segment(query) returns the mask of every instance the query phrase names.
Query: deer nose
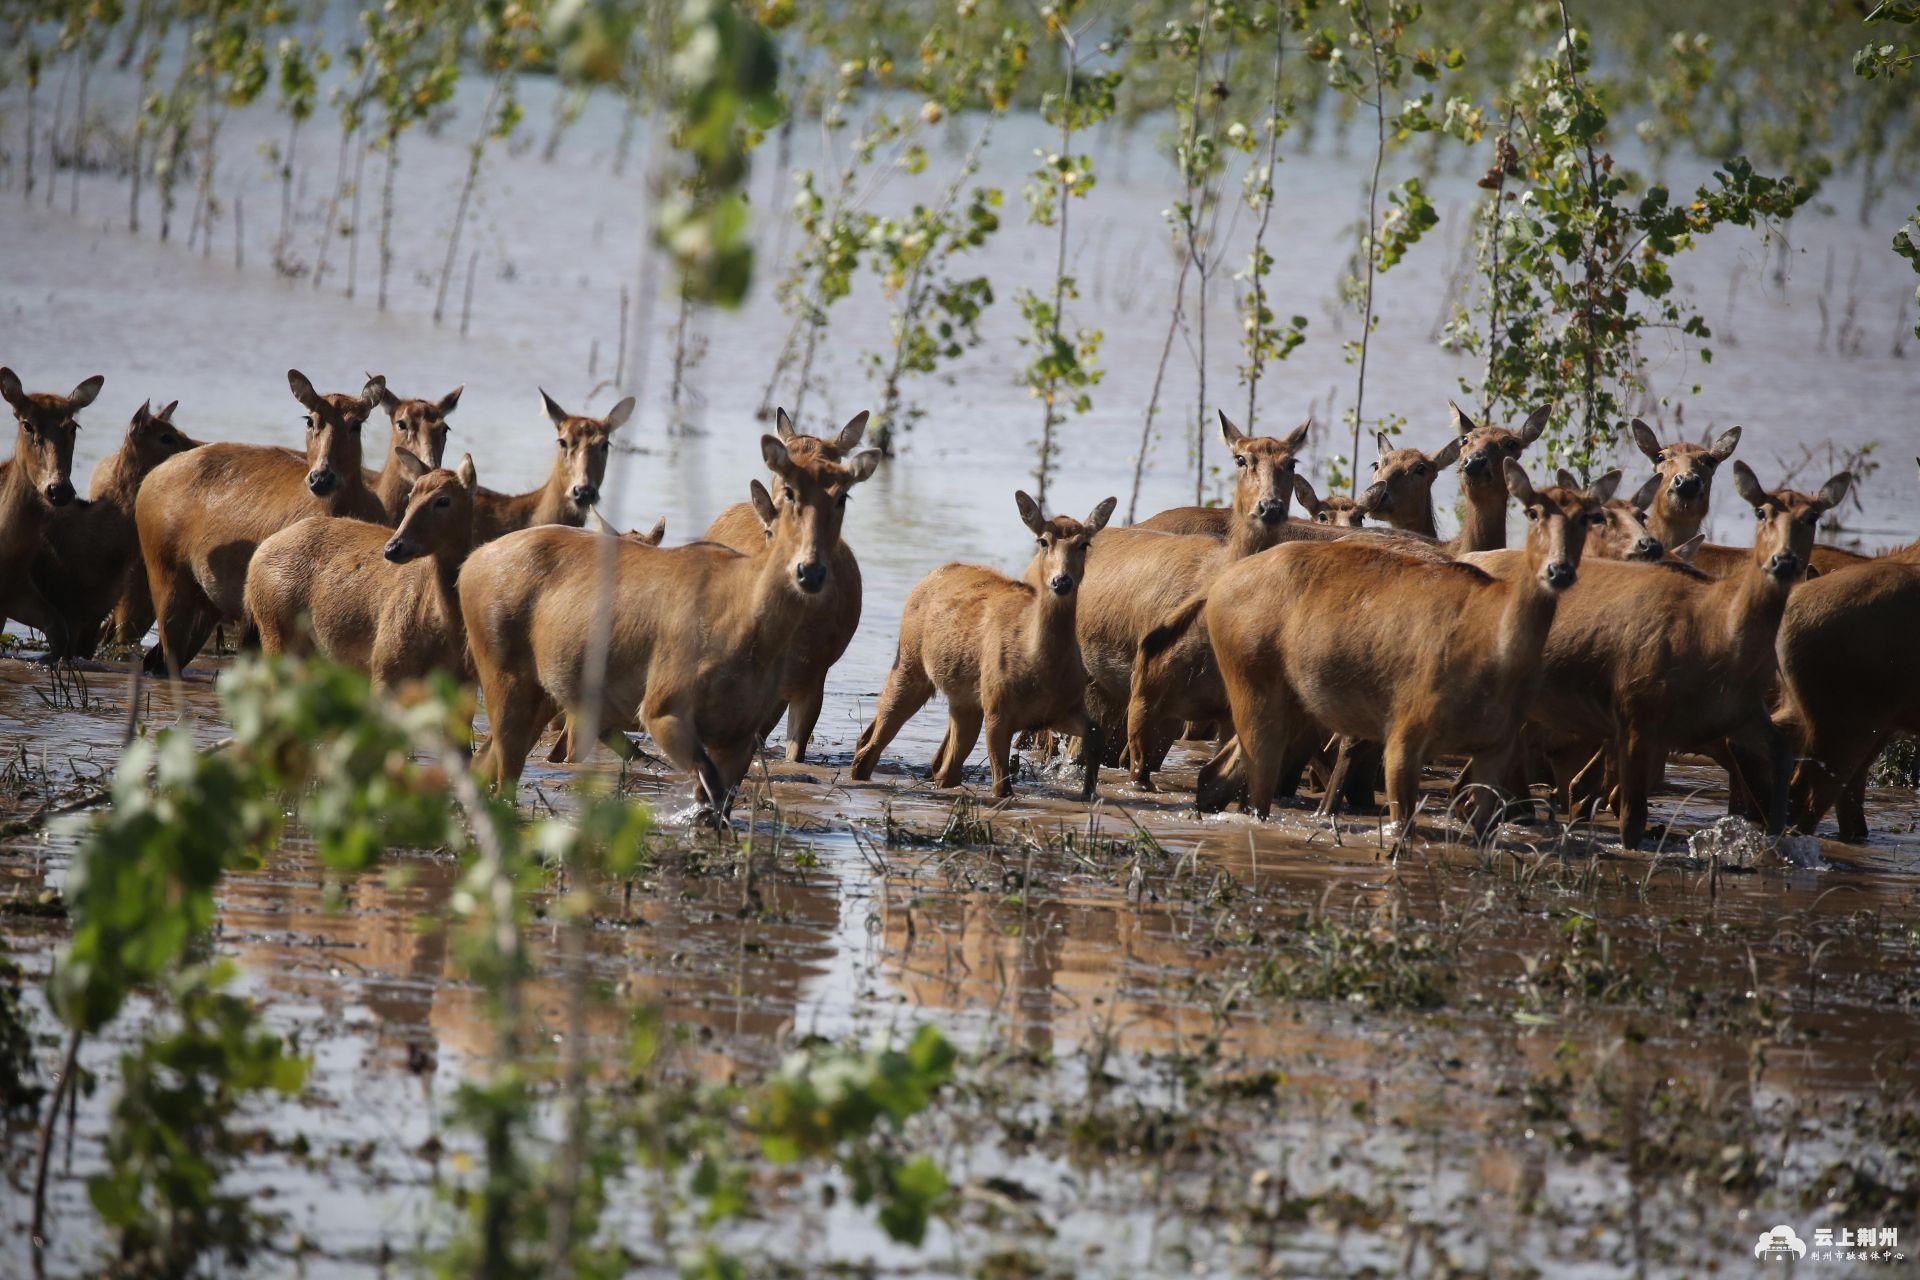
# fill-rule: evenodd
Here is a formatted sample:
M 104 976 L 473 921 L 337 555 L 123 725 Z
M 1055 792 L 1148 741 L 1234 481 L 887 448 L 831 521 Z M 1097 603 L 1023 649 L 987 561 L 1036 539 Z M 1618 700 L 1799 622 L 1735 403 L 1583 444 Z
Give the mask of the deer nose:
M 1661 559 L 1664 554 L 1664 545 L 1657 539 L 1649 536 L 1640 538 L 1636 543 L 1631 558 L 1646 561 L 1655 561 Z
M 1767 564 L 1767 571 L 1778 580 L 1788 580 L 1798 575 L 1802 566 L 1800 556 L 1790 552 L 1783 552 L 1772 555 Z
M 1488 461 L 1484 454 L 1473 454 L 1465 458 L 1462 464 L 1463 473 L 1470 476 L 1477 476 L 1485 474 L 1488 469 Z
M 75 497 L 75 490 L 71 483 L 65 480 L 58 480 L 45 485 L 45 491 L 46 497 L 50 504 L 57 507 L 66 505 Z
M 1687 473 L 1674 478 L 1671 483 L 1671 487 L 1674 493 L 1682 497 L 1691 497 L 1699 491 L 1701 486 L 1699 478 L 1691 473 Z
M 416 553 L 413 547 L 399 536 L 395 536 L 386 543 L 383 550 L 384 558 L 392 563 L 404 563 L 413 559 Z
M 1261 522 L 1270 525 L 1278 524 L 1285 519 L 1286 507 L 1284 503 L 1269 499 L 1262 499 L 1257 505 L 1255 510 L 1258 518 Z
M 308 472 L 307 484 L 311 492 L 316 496 L 325 496 L 335 488 L 338 478 L 331 469 L 321 469 Z
M 1050 589 L 1058 596 L 1065 596 L 1073 590 L 1075 582 L 1071 576 L 1064 574 L 1053 575 L 1049 582 Z
M 574 485 L 570 491 L 570 497 L 575 504 L 582 507 L 591 506 L 597 503 L 600 495 L 596 486 L 589 484 Z
M 1576 577 L 1575 567 L 1567 561 L 1554 561 L 1547 566 L 1544 574 L 1547 584 L 1557 590 L 1562 590 L 1572 585 Z
M 823 587 L 827 577 L 827 567 L 821 562 L 806 562 L 795 566 L 795 578 L 801 589 L 809 594 L 816 593 Z

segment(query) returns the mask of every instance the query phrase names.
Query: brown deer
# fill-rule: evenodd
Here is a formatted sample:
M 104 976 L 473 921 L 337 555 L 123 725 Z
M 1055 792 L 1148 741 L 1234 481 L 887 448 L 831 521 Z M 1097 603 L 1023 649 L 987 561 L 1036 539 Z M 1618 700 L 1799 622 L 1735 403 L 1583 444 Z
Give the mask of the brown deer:
M 1503 457 L 1504 486 L 1519 502 L 1527 518 L 1526 572 L 1502 581 L 1470 565 L 1417 558 L 1363 541 L 1286 545 L 1233 566 L 1216 577 L 1201 605 L 1222 675 L 1247 773 L 1249 809 L 1265 818 L 1286 763 L 1323 742 L 1328 732 L 1383 744 L 1391 818 L 1411 833 L 1422 765 L 1435 752 L 1473 753 L 1488 781 L 1499 783 L 1538 675 L 1540 655 L 1563 595 L 1576 579 L 1587 529 L 1602 519 L 1600 494 L 1556 487 L 1536 493 L 1517 461 Z M 1483 826 L 1494 810 L 1482 805 L 1475 822 Z
M 794 634 L 787 657 L 787 673 L 782 682 L 780 703 L 773 708 L 765 731 L 770 734 L 784 709 L 787 719 L 786 759 L 803 763 L 821 709 L 828 673 L 846 651 L 859 627 L 863 590 L 858 560 L 843 538 L 834 542 L 828 558 L 826 584 L 806 599 L 809 621 Z M 831 441 L 799 433 L 783 408 L 776 414 L 776 430 L 794 463 L 805 469 L 816 459 L 830 466 L 838 465 L 859 446 L 870 416 L 865 410 L 851 418 Z M 704 538 L 752 555 L 766 539 L 766 531 L 750 504 L 737 504 L 723 511 L 708 528 Z M 786 485 L 775 490 L 776 502 L 786 501 Z
M 1458 458 L 1467 512 L 1460 532 L 1443 544 L 1450 552 L 1461 553 L 1505 548 L 1507 494 L 1502 462 L 1517 459 L 1542 433 L 1550 416 L 1550 407 L 1537 408 L 1518 431 L 1478 425 L 1451 401 L 1449 407 L 1454 438 L 1432 456 L 1413 448 L 1389 449 L 1385 435 L 1376 438 L 1383 451 L 1373 470 L 1372 483 L 1380 488 L 1370 511 L 1396 529 L 1430 538 L 1438 538 L 1431 488 L 1441 473 Z
M 1665 558 L 1666 550 L 1647 530 L 1643 511 L 1631 501 L 1612 497 L 1623 476 L 1616 468 L 1596 478 L 1588 491 L 1598 497 L 1602 505 L 1588 522 L 1582 556 L 1588 561 L 1605 560 L 1652 562 Z M 1457 558 L 1504 578 L 1510 566 L 1517 573 L 1525 562 L 1524 548 L 1507 548 L 1498 550 L 1466 553 Z M 1556 474 L 1555 487 L 1568 490 L 1582 490 L 1581 481 L 1563 467 Z
M 411 488 L 423 471 L 441 467 L 449 431 L 447 419 L 457 406 L 465 387 L 463 383 L 437 401 L 424 399 L 401 399 L 388 388 L 383 376 L 368 373 L 368 382 L 380 385 L 380 406 L 388 413 L 391 429 L 390 447 L 379 472 L 369 474 L 366 481 L 381 500 L 389 525 L 397 525 L 406 509 Z M 403 452 L 411 462 L 400 460 Z
M 263 540 L 250 561 L 244 595 L 246 615 L 266 653 L 318 654 L 368 672 L 382 691 L 442 670 L 464 679 L 469 667 L 457 586 L 459 572 L 472 547 L 475 468 L 468 454 L 456 470 L 427 469 L 415 480 L 397 529 L 364 520 L 311 516 Z
M 624 538 L 642 545 L 657 547 L 663 542 L 666 529 L 665 517 L 658 517 L 655 523 L 648 531 L 630 530 L 622 534 L 594 509 L 590 514 L 589 524 L 597 533 Z M 571 717 L 565 711 L 555 715 L 547 727 L 558 735 L 546 759 L 551 763 L 571 762 L 584 757 L 577 756 Z
M 54 656 L 87 658 L 96 653 L 105 621 L 118 611 L 140 616 L 140 635 L 150 623 L 145 580 L 134 522 L 134 502 L 145 477 L 163 461 L 198 445 L 173 424 L 177 400 L 156 413 L 144 402 L 131 418 L 121 445 L 96 464 L 91 475 L 88 497 L 55 509 L 32 568 L 33 587 L 54 613 L 52 618 L 28 616 L 28 610 L 9 611 L 50 637 L 63 631 L 67 642 Z
M 1733 455 L 1742 435 L 1741 427 L 1733 426 L 1703 446 L 1679 440 L 1661 447 L 1652 428 L 1636 417 L 1630 427 L 1636 445 L 1655 467 L 1654 491 L 1648 510 L 1650 529 L 1665 546 L 1676 546 L 1699 533 L 1710 508 L 1712 482 L 1719 466 Z
M 379 402 L 382 383 L 372 381 L 358 394 L 318 394 L 303 373 L 289 370 L 289 388 L 307 414 L 305 455 L 280 447 L 225 443 L 206 444 L 160 464 L 141 487 L 134 504 L 138 537 L 159 630 L 159 643 L 146 655 L 149 673 L 181 672 L 220 622 L 241 618 L 248 561 L 261 540 L 311 515 L 345 516 L 382 524 L 386 511 L 367 485 L 361 465 L 361 427 Z
M 903 613 L 896 656 L 871 723 L 861 735 L 852 770 L 854 780 L 869 780 L 884 748 L 937 690 L 949 703 L 949 723 L 932 765 L 932 778 L 939 787 L 959 786 L 966 760 L 984 726 L 995 797 L 1011 796 L 1010 749 L 1016 733 L 1047 728 L 1080 738 L 1084 779 L 1081 799 L 1093 799 L 1103 747 L 1100 728 L 1085 709 L 1086 672 L 1080 660 L 1075 623 L 1077 595 L 1091 541 L 1106 525 L 1118 500 L 1111 496 L 1097 505 L 1084 523 L 1059 515 L 1048 521 L 1029 494 L 1015 492 L 1018 513 L 1036 538 L 1039 586 L 975 565 L 951 563 L 926 576 L 910 593 Z
M 30 576 L 32 567 L 53 512 L 71 503 L 76 495 L 70 476 L 79 413 L 94 401 L 105 381 L 99 374 L 80 382 L 67 396 L 27 392 L 11 368 L 0 368 L 0 395 L 13 410 L 17 425 L 14 455 L 0 466 L 0 606 L 11 616 L 24 616 L 18 610 L 27 610 L 42 618 L 57 619 L 55 611 L 42 599 Z M 65 636 L 48 635 L 57 648 L 65 645 Z
M 763 460 L 789 494 L 778 506 L 756 480 L 753 501 L 768 535 L 752 555 L 707 540 L 667 549 L 587 531 L 545 525 L 510 534 L 475 550 L 459 577 L 461 608 L 493 732 L 480 767 L 499 787 L 512 788 L 543 725 L 560 709 L 578 715 L 592 687 L 586 669 L 597 609 L 610 609 L 610 642 L 596 719 L 604 727 L 639 721 L 670 762 L 693 775 L 707 813 L 722 815 L 753 757 L 785 672 L 784 652 L 809 615 L 806 599 L 826 587 L 847 491 L 873 474 L 881 455 L 868 449 L 839 464 L 816 456 L 803 466 L 776 435 L 761 437 Z M 603 592 L 604 557 L 611 555 L 616 587 Z
M 1295 495 L 1310 521 L 1337 528 L 1361 528 L 1372 509 L 1372 503 L 1383 491 L 1370 487 L 1358 500 L 1331 493 L 1324 499 L 1318 496 L 1311 481 L 1296 472 L 1293 480 Z
M 1234 505 L 1227 507 L 1185 506 L 1165 509 L 1132 527 L 1174 534 L 1204 534 L 1225 541 L 1249 513 L 1268 526 L 1286 521 L 1298 456 L 1314 423 L 1309 417 L 1284 438 L 1250 436 L 1240 430 L 1223 412 L 1218 412 L 1221 430 L 1235 465 Z
M 1743 772 L 1753 770 L 1749 784 L 1770 779 L 1777 803 L 1784 798 L 1785 740 L 1771 732 L 1766 710 L 1775 672 L 1774 645 L 1790 593 L 1801 578 L 1820 515 L 1843 498 L 1851 479 L 1845 472 L 1831 478 L 1816 496 L 1785 490 L 1767 493 L 1744 462 L 1734 463 L 1736 493 L 1757 512 L 1759 528 L 1744 572 L 1718 580 L 1672 560 L 1653 564 L 1606 562 L 1589 564 L 1581 589 L 1564 600 L 1545 651 L 1541 680 L 1529 718 L 1545 735 L 1562 779 L 1584 764 L 1593 743 L 1611 743 L 1622 843 L 1635 848 L 1645 834 L 1648 794 L 1669 751 L 1713 748 L 1730 739 Z
M 587 512 L 599 502 L 613 435 L 630 418 L 636 401 L 631 397 L 623 398 L 602 418 L 569 414 L 543 390 L 539 392 L 544 413 L 557 432 L 557 451 L 549 476 L 541 488 L 518 495 L 505 495 L 483 488 L 475 494 L 475 545 L 484 544 L 516 530 L 543 525 L 583 526 Z

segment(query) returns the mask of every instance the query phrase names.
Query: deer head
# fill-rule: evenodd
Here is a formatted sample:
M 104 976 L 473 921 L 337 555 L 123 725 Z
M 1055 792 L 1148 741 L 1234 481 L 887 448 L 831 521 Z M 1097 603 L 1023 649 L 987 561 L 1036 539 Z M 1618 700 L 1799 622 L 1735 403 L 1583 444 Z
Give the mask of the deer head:
M 771 554 L 790 553 L 791 582 L 805 595 L 816 595 L 827 583 L 829 558 L 839 539 L 842 520 L 851 489 L 872 476 L 882 457 L 876 449 L 858 452 L 844 462 L 828 457 L 826 449 L 790 447 L 780 437 L 771 434 L 761 436 L 762 457 L 774 479 L 777 498 L 769 496 L 769 511 L 761 513 L 762 522 L 771 533 Z
M 1036 502 L 1025 491 L 1015 491 L 1016 505 L 1023 522 L 1035 536 L 1037 542 L 1038 578 L 1055 597 L 1066 597 L 1072 594 L 1084 577 L 1086 554 L 1092 538 L 1107 525 L 1118 499 L 1111 496 L 1099 503 L 1084 522 L 1063 516 L 1045 518 Z
M 1272 528 L 1286 521 L 1294 489 L 1293 483 L 1299 455 L 1313 423 L 1310 418 L 1284 437 L 1250 437 L 1219 411 L 1221 430 L 1237 471 L 1232 510 L 1239 516 Z
M 406 450 L 430 469 L 441 466 L 449 431 L 447 418 L 456 407 L 464 390 L 464 383 L 437 400 L 400 398 L 389 390 L 382 375 L 368 374 L 369 385 L 379 384 L 379 404 L 388 414 L 391 426 L 391 450 Z
M 174 424 L 173 417 L 178 400 L 169 403 L 156 413 L 151 411 L 150 402 L 144 402 L 136 411 L 129 423 L 126 437 L 132 448 L 138 472 L 143 476 L 168 458 L 198 446 L 200 442 L 184 435 Z
M 288 370 L 288 381 L 292 395 L 307 410 L 307 487 L 315 497 L 326 497 L 342 486 L 348 476 L 359 477 L 362 453 L 360 431 L 385 390 L 383 378 L 371 377 L 359 395 L 340 393 L 318 394 L 307 377 L 298 370 Z
M 1852 482 L 1851 474 L 1843 471 L 1830 478 L 1815 495 L 1789 490 L 1765 491 L 1745 462 L 1734 462 L 1735 493 L 1753 508 L 1758 524 L 1754 545 L 1754 561 L 1777 582 L 1790 582 L 1800 577 L 1807 568 L 1820 517 L 1843 500 Z
M 1368 511 L 1367 498 L 1376 498 L 1384 491 L 1384 486 L 1370 486 L 1367 492 L 1358 500 L 1331 494 L 1324 499 L 1320 498 L 1307 478 L 1296 473 L 1294 477 L 1294 490 L 1302 508 L 1315 523 L 1344 528 L 1362 528 Z
M 396 450 L 396 455 L 410 461 L 419 474 L 413 481 L 404 513 L 394 534 L 385 545 L 384 557 L 392 563 L 405 563 L 427 556 L 443 561 L 459 562 L 471 547 L 473 532 L 473 497 L 478 481 L 471 455 L 464 455 L 457 469 L 429 469 L 412 454 Z
M 1505 460 L 1517 460 L 1524 450 L 1540 437 L 1551 415 L 1551 406 L 1544 406 L 1532 411 L 1518 432 L 1498 427 L 1478 425 L 1454 403 L 1450 402 L 1450 415 L 1459 444 L 1460 468 L 1464 483 L 1469 490 L 1491 486 L 1497 489 L 1504 486 L 1506 474 L 1503 464 Z
M 1622 475 L 1618 470 L 1610 471 L 1585 488 L 1563 483 L 1536 492 L 1520 463 L 1509 457 L 1502 460 L 1503 480 L 1510 495 L 1519 503 L 1527 521 L 1525 552 L 1529 566 L 1549 591 L 1563 591 L 1574 584 L 1589 531 L 1606 523 L 1605 503 L 1612 497 Z M 1570 475 L 1562 475 L 1562 481 L 1574 480 Z
M 80 382 L 67 396 L 25 392 L 18 378 L 10 368 L 0 368 L 0 396 L 12 407 L 18 424 L 14 459 L 36 494 L 49 505 L 58 508 L 74 500 L 75 492 L 71 477 L 73 452 L 78 425 L 76 414 L 94 401 L 105 381 L 99 374 Z
M 1649 508 L 1655 503 L 1669 517 L 1704 518 L 1709 507 L 1711 486 L 1717 468 L 1733 454 L 1741 437 L 1741 427 L 1731 427 L 1705 446 L 1679 440 L 1662 447 L 1651 428 L 1637 417 L 1631 424 L 1631 431 L 1637 446 L 1654 464 L 1657 482 Z
M 598 503 L 610 449 L 611 437 L 631 416 L 635 403 L 633 397 L 622 398 L 603 419 L 569 414 L 542 389 L 540 393 L 544 413 L 555 429 L 566 483 L 566 499 L 574 514 L 584 518 L 585 512 Z

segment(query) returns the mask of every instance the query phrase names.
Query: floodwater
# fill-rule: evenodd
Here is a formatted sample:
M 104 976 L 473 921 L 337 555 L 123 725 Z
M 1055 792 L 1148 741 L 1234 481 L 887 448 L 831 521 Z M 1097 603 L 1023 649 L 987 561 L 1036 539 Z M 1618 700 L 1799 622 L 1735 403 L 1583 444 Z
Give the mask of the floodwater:
M 611 894 L 591 943 L 593 969 L 618 995 L 589 1025 L 596 1050 L 613 1057 L 631 1007 L 656 1003 L 676 1028 L 673 1069 L 719 1078 L 763 1073 L 800 1037 L 861 1038 L 933 1020 L 971 1050 L 976 1065 L 913 1133 L 965 1192 L 922 1252 L 888 1246 L 844 1197 L 827 1208 L 807 1185 L 744 1238 L 804 1271 L 843 1261 L 893 1274 L 1748 1275 L 1755 1235 L 1773 1225 L 1896 1227 L 1908 1260 L 1919 1244 L 1920 810 L 1911 794 L 1875 791 L 1869 847 L 1798 841 L 1784 860 L 1709 829 L 1726 800 L 1712 771 L 1676 765 L 1656 815 L 1671 825 L 1663 852 L 1615 856 L 1589 834 L 1517 830 L 1495 851 L 1423 840 L 1391 861 L 1373 820 L 1197 818 L 1184 808 L 1195 759 L 1177 755 L 1159 793 L 1137 794 L 1110 770 L 1091 812 L 1054 775 L 1024 776 L 1013 804 L 977 808 L 916 783 L 945 719 L 931 706 L 898 738 L 875 785 L 845 783 L 851 748 L 890 661 L 900 603 L 921 574 L 952 557 L 1018 568 L 1028 542 L 1009 499 L 1028 477 L 1040 412 L 1017 385 L 1012 288 L 1041 281 L 1049 245 L 1008 206 L 1009 227 L 980 261 L 1001 291 L 983 347 L 918 395 L 928 414 L 851 506 L 845 527 L 867 582 L 862 631 L 830 682 L 812 767 L 770 762 L 772 805 L 755 819 L 764 864 L 746 878 L 687 833 L 630 896 Z M 391 310 L 375 311 L 372 240 L 362 243 L 355 299 L 270 265 L 279 195 L 255 153 L 281 126 L 243 114 L 226 126 L 220 221 L 211 257 L 125 233 L 123 182 L 82 174 L 73 216 L 64 172 L 52 209 L 0 187 L 0 351 L 36 389 L 108 375 L 79 450 L 84 472 L 142 399 L 181 399 L 180 424 L 204 439 L 297 440 L 287 366 L 337 389 L 375 369 L 408 396 L 467 383 L 452 442 L 499 489 L 538 485 L 552 449 L 533 388 L 588 411 L 610 405 L 622 296 L 638 273 L 639 163 L 612 177 L 616 114 L 596 103 L 547 164 L 532 150 L 491 156 L 467 244 L 479 251 L 469 337 L 430 322 L 442 242 L 471 121 L 404 144 Z M 483 1000 L 450 956 L 443 928 L 457 869 L 428 853 L 337 888 L 297 840 L 222 892 L 218 944 L 317 1068 L 306 1094 L 258 1119 L 278 1142 L 247 1166 L 248 1183 L 308 1244 L 305 1275 L 360 1275 L 434 1236 L 436 1144 L 449 1090 L 491 1049 Z M 1752 237 L 1708 242 L 1678 272 L 1718 333 L 1712 364 L 1650 350 L 1655 387 L 1682 401 L 1687 432 L 1744 424 L 1741 453 L 1762 475 L 1818 483 L 1838 453 L 1875 441 L 1882 460 L 1847 531 L 1870 547 L 1909 540 L 1920 519 L 1913 472 L 1911 292 L 1839 183 L 1779 248 Z M 769 293 L 785 188 L 764 162 L 755 178 L 766 249 L 760 290 L 738 314 L 702 318 L 684 422 L 670 426 L 671 307 L 654 310 L 642 402 L 606 486 L 609 519 L 693 537 L 758 474 L 755 409 L 787 325 Z M 1079 320 L 1106 333 L 1095 411 L 1065 427 L 1054 495 L 1074 515 L 1128 486 L 1176 267 L 1160 215 L 1171 187 L 1152 126 L 1097 138 L 1098 188 L 1075 212 Z M 1273 235 L 1277 310 L 1308 314 L 1313 336 L 1262 393 L 1262 422 L 1335 421 L 1351 390 L 1333 296 L 1357 202 L 1358 165 L 1328 142 L 1286 162 Z M 1471 184 L 1442 173 L 1440 239 L 1384 278 L 1368 404 L 1408 418 L 1408 440 L 1437 447 L 1464 364 L 1434 346 Z M 40 668 L 0 658 L 0 768 L 25 809 L 110 770 L 125 716 L 122 678 L 105 671 L 58 692 Z M 870 402 L 860 356 L 885 340 L 885 310 L 865 291 L 839 305 L 800 421 L 823 432 Z M 83 1101 L 79 1137 L 53 1182 L 57 1271 L 81 1275 L 95 1254 L 83 1178 L 98 1166 L 107 1090 Z M 1140 513 L 1191 498 L 1192 359 L 1178 348 Z M 32 902 L 63 879 L 72 846 L 48 837 L 0 850 L 7 902 Z M 304 138 L 292 257 L 311 264 L 335 143 Z M 0 933 L 27 971 L 33 1012 L 62 923 L 10 906 Z M 1224 286 L 1211 313 L 1210 384 L 1237 417 L 1235 320 Z M 1041 134 L 1011 120 L 988 151 L 985 177 L 1015 193 Z M 641 764 L 626 783 L 677 814 L 684 790 Z M 566 806 L 568 772 L 534 765 L 525 798 Z M 0 1271 L 24 1266 L 24 1197 L 12 1195 Z M 206 684 L 187 688 L 198 733 L 221 736 Z M 928 195 L 928 178 L 885 187 L 885 207 Z M 145 695 L 150 723 L 178 716 L 164 687 Z M 559 992 L 535 988 L 535 1014 L 559 1027 Z M 103 1073 L 124 1044 L 107 1040 L 85 1062 Z M 1722 509 L 1712 531 L 1731 540 L 1746 524 Z M 1322 431 L 1313 458 L 1343 449 Z

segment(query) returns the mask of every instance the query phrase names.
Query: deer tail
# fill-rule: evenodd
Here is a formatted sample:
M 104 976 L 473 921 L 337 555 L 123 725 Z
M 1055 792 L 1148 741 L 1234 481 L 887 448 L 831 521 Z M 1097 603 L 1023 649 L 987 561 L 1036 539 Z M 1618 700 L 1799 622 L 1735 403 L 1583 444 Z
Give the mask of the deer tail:
M 1188 598 L 1141 639 L 1136 657 L 1136 672 L 1144 670 L 1146 665 L 1177 642 L 1188 630 L 1208 602 L 1208 596 L 1203 592 Z

